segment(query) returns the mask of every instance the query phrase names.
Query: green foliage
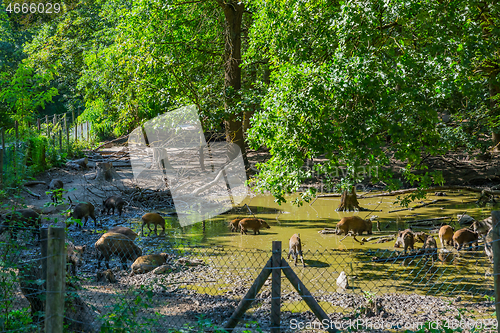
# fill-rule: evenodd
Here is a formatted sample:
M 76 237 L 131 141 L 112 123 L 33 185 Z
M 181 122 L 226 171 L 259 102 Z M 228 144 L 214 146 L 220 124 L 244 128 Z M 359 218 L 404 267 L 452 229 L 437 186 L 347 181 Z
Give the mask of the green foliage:
M 133 331 L 134 332 L 150 332 L 154 330 L 153 327 L 158 324 L 160 314 L 156 313 L 156 316 L 152 318 L 142 318 L 139 312 L 143 309 L 149 309 L 154 293 L 151 289 L 145 286 L 141 286 L 138 290 L 129 290 L 130 296 L 133 298 L 124 297 L 122 301 L 111 306 L 108 312 L 99 318 L 102 322 L 101 333 L 125 333 Z M 138 321 L 139 317 L 141 317 L 141 321 Z
M 486 65 L 496 61 L 499 44 L 499 4 L 491 1 L 483 2 L 458 1 L 451 4 L 447 2 L 424 1 L 416 3 L 375 1 L 330 3 L 326 1 L 306 2 L 287 0 L 277 4 L 264 1 L 254 1 L 255 22 L 250 33 L 251 39 L 247 62 L 268 58 L 273 67 L 271 87 L 263 99 L 263 110 L 254 117 L 248 138 L 251 148 L 268 147 L 273 158 L 257 167 L 260 171 L 255 182 L 257 189 L 270 192 L 281 202 L 286 194 L 295 192 L 311 172 L 303 168 L 305 159 L 325 155 L 328 160 L 316 170 L 325 175 L 342 191 L 359 182 L 355 170 L 363 166 L 385 170 L 392 159 L 405 162 L 404 179 L 410 183 L 418 182 L 422 188 L 443 180 L 438 173 L 430 172 L 415 177 L 415 171 L 422 170 L 422 159 L 426 154 L 437 155 L 457 147 L 479 148 L 485 145 L 479 144 L 498 123 L 498 111 L 489 109 L 489 85 L 498 83 L 490 70 L 478 70 Z M 386 171 L 372 178 L 372 182 L 385 181 L 392 190 L 402 185 Z M 331 175 L 339 166 L 349 171 L 339 179 Z M 447 124 L 441 118 L 448 113 L 451 117 Z M 483 31 L 487 26 L 491 32 L 486 39 Z

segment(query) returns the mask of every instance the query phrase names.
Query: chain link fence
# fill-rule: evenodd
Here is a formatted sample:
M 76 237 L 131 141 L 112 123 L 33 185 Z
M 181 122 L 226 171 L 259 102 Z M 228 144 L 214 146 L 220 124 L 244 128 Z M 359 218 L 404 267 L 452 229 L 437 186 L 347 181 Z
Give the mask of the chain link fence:
M 65 331 L 72 332 L 215 332 L 222 329 L 247 293 L 272 256 L 271 243 L 268 251 L 252 250 L 215 246 L 192 246 L 183 242 L 170 242 L 161 234 L 135 238 L 119 233 L 104 237 L 102 233 L 90 232 L 83 238 L 73 238 L 70 231 L 66 237 L 67 249 L 62 253 L 69 266 L 66 278 Z M 404 254 L 398 251 L 378 250 L 328 250 L 303 253 L 304 267 L 299 259 L 296 267 L 291 257 L 288 263 L 297 276 L 329 318 L 329 322 L 322 322 L 316 318 L 289 280 L 282 273 L 279 285 L 281 314 L 279 328 L 284 332 L 301 330 L 316 332 L 335 325 L 336 329 L 365 331 L 404 330 L 416 331 L 433 325 L 446 326 L 471 330 L 475 328 L 494 328 L 495 320 L 493 268 L 480 245 L 472 250 L 456 252 L 451 250 L 428 253 Z M 7 232 L 0 233 L 0 332 L 30 332 L 43 331 L 45 291 L 43 280 L 43 249 L 34 239 L 33 230 L 19 229 L 18 235 L 11 235 Z M 272 273 L 256 295 L 247 295 L 252 304 L 242 317 L 235 331 L 240 332 L 276 331 L 271 322 Z M 265 268 L 270 272 L 288 267 L 282 261 L 279 266 Z M 281 255 L 287 261 L 288 251 L 283 248 Z M 142 259 L 130 265 L 140 254 Z M 105 265 L 109 255 L 109 270 Z

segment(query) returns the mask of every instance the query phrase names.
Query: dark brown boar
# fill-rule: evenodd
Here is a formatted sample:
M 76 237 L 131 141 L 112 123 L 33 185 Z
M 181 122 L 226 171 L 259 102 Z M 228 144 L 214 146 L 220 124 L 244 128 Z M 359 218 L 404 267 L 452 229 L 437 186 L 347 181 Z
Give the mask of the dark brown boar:
M 168 254 L 164 253 L 147 255 L 139 257 L 135 260 L 131 267 L 132 269 L 131 275 L 137 274 L 141 274 L 149 272 L 160 266 L 164 265 L 169 256 Z
M 97 268 L 99 269 L 103 258 L 105 259 L 106 267 L 109 270 L 109 259 L 111 255 L 115 255 L 119 257 L 121 261 L 123 269 L 127 270 L 127 260 L 133 261 L 142 255 L 142 250 L 128 237 L 122 234 L 118 233 L 109 232 L 102 235 L 100 239 L 95 243 L 95 247 L 98 253 L 98 261 Z
M 289 242 L 289 246 L 288 261 L 290 258 L 290 254 L 294 260 L 295 267 L 296 265 L 297 267 L 297 259 L 299 255 L 302 263 L 303 267 L 305 267 L 304 260 L 303 261 L 302 247 L 301 243 L 300 234 L 295 234 L 290 238 Z
M 20 209 L 22 210 L 17 210 L 11 213 L 7 213 L 4 218 L 2 223 L 0 225 L 0 235 L 7 230 L 10 234 L 12 239 L 17 239 L 17 234 L 20 229 L 27 228 L 31 229 L 35 238 L 40 239 L 40 232 L 39 230 L 41 222 L 41 218 L 38 213 L 31 209 Z
M 67 255 L 67 263 L 72 265 L 71 266 L 71 273 L 76 276 L 76 268 L 81 266 L 82 264 L 82 256 L 86 249 L 86 245 L 82 246 L 75 246 L 72 242 L 68 242 L 67 245 L 66 249 Z M 69 270 L 69 265 L 68 268 Z
M 121 216 L 123 209 L 123 207 L 126 203 L 121 197 L 117 196 L 112 196 L 103 201 L 103 208 L 101 212 L 101 215 L 105 213 L 109 215 L 109 213 L 112 209 L 112 215 L 114 215 L 115 211 L 115 207 L 118 212 L 119 216 Z
M 440 228 L 439 233 L 439 237 L 441 244 L 442 249 L 443 247 L 444 249 L 446 245 L 452 245 L 453 240 L 454 228 L 448 225 L 445 225 Z
M 263 219 L 249 218 L 245 218 L 240 221 L 239 222 L 239 227 L 241 231 L 242 234 L 247 234 L 247 230 L 251 228 L 254 232 L 254 235 L 259 234 L 260 234 L 260 229 L 265 228 L 270 229 L 270 227 Z
M 348 235 L 349 232 L 353 232 L 355 236 L 356 235 L 361 235 L 365 230 L 369 236 L 372 234 L 372 221 L 368 220 L 368 221 L 361 218 L 357 216 L 353 216 L 351 217 L 344 217 L 337 223 L 336 228 L 336 233 L 337 235 L 341 234 Z
M 143 215 L 141 219 L 142 219 L 141 234 L 144 235 L 143 229 L 144 225 L 147 225 L 151 235 L 152 230 L 151 229 L 151 224 L 155 225 L 154 226 L 154 231 L 156 236 L 157 234 L 157 226 L 161 226 L 163 230 L 162 233 L 165 233 L 165 221 L 163 217 L 156 213 L 147 213 Z
M 60 198 L 62 201 L 62 190 L 64 185 L 62 181 L 58 179 L 54 179 L 50 182 L 49 187 L 50 192 L 51 190 L 51 198 L 53 202 L 57 203 L 59 200 Z
M 242 220 L 238 218 L 236 219 L 234 219 L 228 223 L 228 226 L 232 232 L 237 232 L 239 228 L 239 222 Z
M 73 212 L 70 216 L 75 219 L 79 219 L 83 222 L 84 220 L 83 227 L 85 227 L 87 223 L 87 221 L 91 218 L 92 218 L 97 228 L 98 224 L 95 217 L 95 209 L 94 207 L 91 203 L 87 202 L 85 203 L 80 203 L 75 207 Z
M 409 229 L 407 229 L 402 231 L 400 230 L 397 235 L 396 241 L 394 246 L 395 248 L 404 247 L 404 253 L 406 254 L 408 248 L 409 248 L 414 251 L 414 243 L 415 241 L 413 232 Z
M 421 248 L 423 249 L 425 254 L 432 254 L 432 258 L 434 262 L 435 261 L 437 260 L 437 243 L 434 237 L 430 235 L 426 235 L 423 247 Z
M 424 243 L 425 243 L 426 240 L 428 236 L 426 233 L 421 231 L 422 232 L 415 232 L 414 235 L 415 242 Z
M 453 243 L 458 252 L 462 247 L 465 243 L 465 245 L 470 244 L 472 247 L 472 243 L 475 243 L 476 247 L 478 246 L 478 234 L 475 232 L 466 228 L 458 230 L 454 233 L 453 238 Z
M 125 227 L 120 226 L 116 226 L 108 230 L 108 232 L 111 232 L 120 233 L 125 235 L 134 241 L 137 236 L 137 235 L 132 229 Z

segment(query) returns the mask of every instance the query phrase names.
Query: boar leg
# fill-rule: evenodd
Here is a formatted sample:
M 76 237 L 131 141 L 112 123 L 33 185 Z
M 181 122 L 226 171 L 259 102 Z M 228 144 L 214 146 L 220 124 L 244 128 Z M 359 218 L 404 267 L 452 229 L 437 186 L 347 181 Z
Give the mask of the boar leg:
M 87 219 L 88 221 L 90 218 L 91 216 L 93 220 L 96 228 L 99 226 L 96 219 L 95 214 L 96 213 L 92 213 L 89 218 L 88 216 Z
M 124 256 L 120 257 L 120 259 L 122 264 L 122 268 L 125 270 L 127 270 L 127 260 L 125 256 Z

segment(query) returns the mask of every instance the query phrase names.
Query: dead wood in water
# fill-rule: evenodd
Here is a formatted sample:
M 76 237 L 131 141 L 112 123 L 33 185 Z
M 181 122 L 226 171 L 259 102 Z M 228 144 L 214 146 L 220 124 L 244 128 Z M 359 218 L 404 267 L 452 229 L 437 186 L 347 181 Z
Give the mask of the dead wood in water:
M 418 205 L 417 205 L 413 207 L 404 208 L 396 210 L 392 210 L 387 213 L 390 213 L 397 212 L 407 210 L 412 210 L 428 206 L 435 203 L 442 201 L 449 201 L 446 199 L 437 199 L 430 202 Z
M 441 186 L 431 187 L 422 191 L 429 192 L 448 190 L 464 190 L 473 192 L 480 193 L 484 191 L 484 193 L 489 194 L 500 195 L 500 190 L 486 189 L 479 188 L 467 186 L 455 185 L 451 185 L 447 186 Z M 371 198 L 385 196 L 393 196 L 397 195 L 410 193 L 414 192 L 418 190 L 418 188 L 409 188 L 411 189 L 396 190 L 398 191 L 380 193 L 368 196 L 358 196 L 358 198 Z M 331 194 L 317 195 L 318 198 L 331 197 L 339 197 L 342 195 L 337 193 L 333 193 Z

